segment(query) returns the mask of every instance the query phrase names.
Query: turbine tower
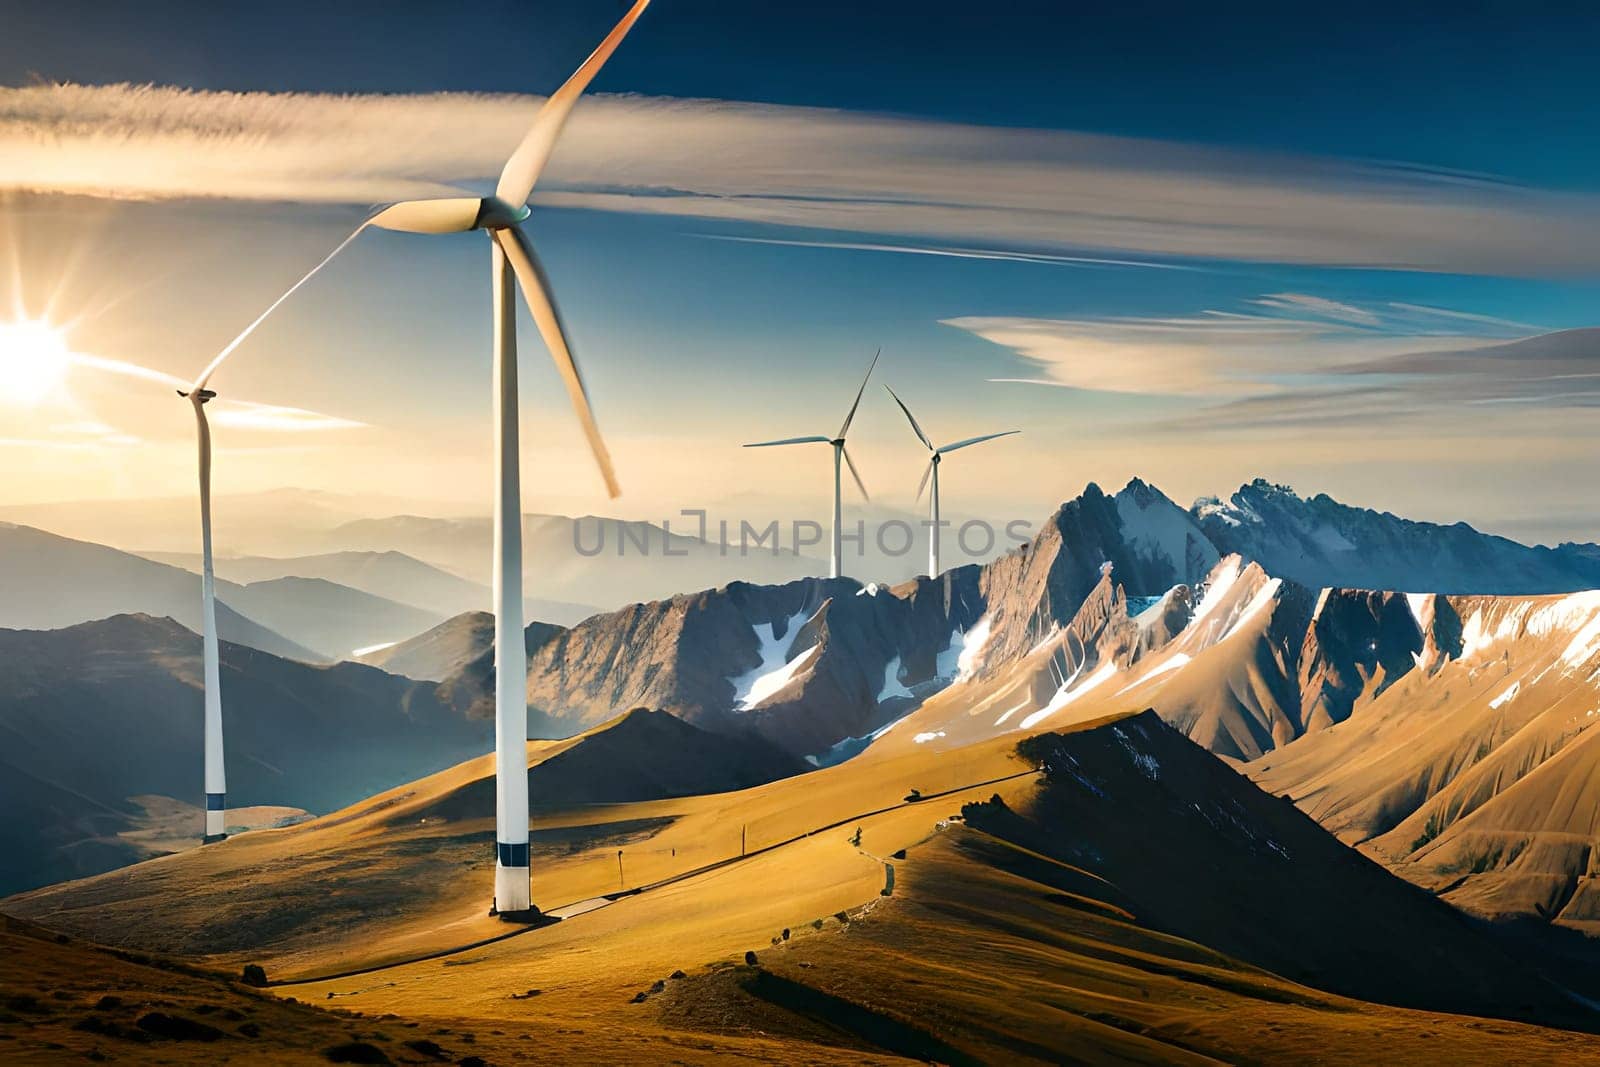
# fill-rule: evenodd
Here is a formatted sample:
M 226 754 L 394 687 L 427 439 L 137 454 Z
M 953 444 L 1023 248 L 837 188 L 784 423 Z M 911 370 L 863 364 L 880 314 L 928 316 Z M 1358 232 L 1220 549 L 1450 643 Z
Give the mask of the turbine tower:
M 807 443 L 823 443 L 831 445 L 834 453 L 833 497 L 830 558 L 830 578 L 840 577 L 842 572 L 842 553 L 841 516 L 842 509 L 841 462 L 848 468 L 864 500 L 870 500 L 870 496 L 863 483 L 846 447 L 846 436 L 860 403 L 872 371 L 881 353 L 881 347 L 874 355 L 857 395 L 838 433 L 833 438 L 817 435 L 747 444 L 747 448 L 768 447 Z
M 929 534 L 929 577 L 937 577 L 940 573 L 940 525 L 939 467 L 943 455 L 956 450 L 1020 432 L 1019 430 L 1009 430 L 966 439 L 942 446 L 935 447 L 906 405 L 886 384 L 886 389 L 905 415 L 918 439 L 932 453 L 918 486 L 917 497 L 919 501 L 931 478 Z
M 527 202 L 574 104 L 646 8 L 650 0 L 638 0 L 567 82 L 546 100 L 525 137 L 505 164 L 493 196 L 482 198 L 456 198 L 401 202 L 378 212 L 366 225 L 409 233 L 446 234 L 483 230 L 490 239 L 490 276 L 493 300 L 495 473 L 498 485 L 494 511 L 493 591 L 495 606 L 497 841 L 494 911 L 509 918 L 536 915 L 530 894 L 527 771 L 526 661 L 522 600 L 522 562 L 516 333 L 514 290 L 520 289 L 534 322 L 562 378 L 611 498 L 620 492 L 543 266 L 521 224 L 531 215 Z

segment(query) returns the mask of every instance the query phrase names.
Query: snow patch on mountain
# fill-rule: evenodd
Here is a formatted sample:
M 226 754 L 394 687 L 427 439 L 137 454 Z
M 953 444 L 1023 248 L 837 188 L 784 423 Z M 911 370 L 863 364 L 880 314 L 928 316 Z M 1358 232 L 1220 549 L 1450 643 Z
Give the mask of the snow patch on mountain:
M 1490 701 L 1489 706 L 1492 709 L 1498 709 L 1505 704 L 1515 698 L 1520 690 L 1520 681 L 1513 683 L 1497 697 Z
M 1127 597 L 1127 610 L 1135 624 L 1143 631 L 1147 631 L 1163 618 L 1178 586 L 1157 597 Z
M 750 710 L 788 686 L 816 658 L 818 646 L 813 645 L 799 656 L 775 669 L 752 680 L 737 706 L 738 710 Z
M 1022 710 L 1027 707 L 1029 702 L 1025 700 L 1012 707 L 1000 715 L 995 721 L 994 726 L 999 727 L 1005 723 L 1017 712 Z
M 937 653 L 935 667 L 937 676 L 955 683 L 968 680 L 982 663 L 982 654 L 989 641 L 992 630 L 992 619 L 987 613 L 975 623 L 970 630 L 964 631 L 959 627 L 953 630 L 948 646 Z
M 1136 478 L 1113 498 L 1124 542 L 1141 557 L 1169 564 L 1178 581 L 1186 581 L 1194 563 L 1206 568 L 1215 562 L 1216 552 L 1198 528 L 1193 517 L 1156 489 Z
M 1239 631 L 1252 619 L 1273 602 L 1282 586 L 1282 579 L 1273 578 L 1263 585 L 1245 607 L 1232 622 L 1219 641 L 1224 641 Z
M 1114 661 L 1107 661 L 1074 688 L 1071 683 L 1076 680 L 1076 673 L 1067 684 L 1062 686 L 1044 707 L 1024 718 L 1017 729 L 1027 730 L 1067 706 L 1096 689 L 1116 673 L 1118 667 Z
M 1528 631 L 1537 636 L 1545 636 L 1558 631 L 1576 631 L 1590 622 L 1600 611 L 1600 590 L 1593 590 L 1573 594 L 1536 611 L 1528 618 Z
M 1191 662 L 1191 658 L 1187 653 L 1177 652 L 1150 669 L 1144 676 L 1120 690 L 1118 694 L 1125 693 L 1146 683 L 1158 677 L 1180 669 Z
M 1426 634 L 1431 621 L 1432 613 L 1433 594 L 1425 593 L 1405 593 L 1405 599 L 1420 632 Z
M 1193 628 L 1219 607 L 1240 576 L 1242 568 L 1242 560 L 1237 555 L 1226 558 L 1210 575 L 1204 588 L 1202 599 L 1191 618 L 1190 627 Z
M 759 664 L 749 671 L 729 679 L 735 690 L 734 706 L 738 710 L 749 710 L 786 686 L 815 656 L 818 648 L 814 646 L 792 661 L 788 661 L 788 655 L 800 630 L 811 616 L 803 610 L 787 618 L 782 637 L 776 636 L 776 623 L 755 624 L 752 628 L 758 641 Z
M 896 654 L 886 666 L 884 680 L 876 699 L 880 704 L 888 700 L 896 698 L 913 698 L 914 694 L 900 681 L 900 673 L 902 665 L 902 657 Z
M 1583 665 L 1600 655 L 1600 614 L 1588 622 L 1575 636 L 1562 655 L 1562 661 L 1571 667 L 1575 668 Z
M 958 672 L 956 680 L 960 681 L 971 677 L 982 662 L 982 656 L 990 638 L 992 627 L 991 617 L 985 614 L 964 637 L 956 664 Z

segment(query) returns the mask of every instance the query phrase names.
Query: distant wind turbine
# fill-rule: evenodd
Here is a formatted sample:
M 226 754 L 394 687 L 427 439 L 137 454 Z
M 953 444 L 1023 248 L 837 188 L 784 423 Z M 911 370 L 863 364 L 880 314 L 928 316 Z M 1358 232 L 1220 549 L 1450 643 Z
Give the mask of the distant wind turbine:
M 211 436 L 203 406 L 217 394 L 204 387 L 204 378 L 188 390 L 177 391 L 191 401 L 197 422 L 200 508 L 202 535 L 202 633 L 204 724 L 204 779 L 206 803 L 203 843 L 211 843 L 225 838 L 225 776 L 219 654 L 216 627 L 215 592 L 211 515 Z
M 841 514 L 842 508 L 841 475 L 841 460 L 847 466 L 863 498 L 870 501 L 870 496 L 846 448 L 846 436 L 860 403 L 872 371 L 881 353 L 880 348 L 874 356 L 855 399 L 839 431 L 834 437 L 820 436 L 808 436 L 747 444 L 747 448 L 768 447 L 807 443 L 830 443 L 834 451 L 833 503 L 830 560 L 830 577 L 839 578 L 842 572 L 842 551 Z
M 917 490 L 917 499 L 920 499 L 931 478 L 932 486 L 930 501 L 929 545 L 929 577 L 937 577 L 940 573 L 940 526 L 939 467 L 943 455 L 956 450 L 1020 432 L 1019 430 L 1010 430 L 969 438 L 939 447 L 934 446 L 904 402 L 886 385 L 886 389 L 905 415 L 917 437 L 931 454 Z

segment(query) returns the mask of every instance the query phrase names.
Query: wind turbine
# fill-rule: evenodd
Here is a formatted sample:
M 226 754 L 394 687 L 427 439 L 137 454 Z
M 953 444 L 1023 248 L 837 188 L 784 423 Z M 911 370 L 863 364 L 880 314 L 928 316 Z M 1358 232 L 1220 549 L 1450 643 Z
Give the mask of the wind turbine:
M 522 615 L 522 566 L 517 374 L 513 288 L 519 288 L 570 396 L 611 497 L 620 492 L 542 265 L 520 224 L 532 214 L 526 203 L 577 100 L 649 4 L 649 0 L 638 0 L 565 84 L 545 101 L 529 130 L 503 168 L 494 195 L 483 198 L 450 198 L 403 202 L 388 206 L 359 226 L 322 261 L 285 292 L 213 359 L 188 391 L 179 390 L 194 406 L 199 430 L 203 560 L 203 603 L 206 711 L 207 840 L 221 835 L 224 787 L 210 524 L 210 436 L 202 405 L 217 395 L 206 387 L 212 374 L 264 320 L 370 226 L 411 233 L 444 234 L 483 230 L 490 238 L 495 357 L 494 380 L 495 473 L 500 488 L 495 501 L 494 558 L 496 705 L 497 854 L 494 903 L 498 914 L 521 917 L 534 913 L 530 897 L 526 763 L 526 659 Z
M 874 355 L 857 395 L 839 431 L 834 437 L 820 436 L 809 436 L 747 444 L 747 448 L 776 446 L 809 443 L 825 443 L 833 446 L 834 456 L 833 499 L 830 562 L 830 577 L 841 577 L 842 538 L 841 531 L 842 494 L 841 489 L 841 460 L 847 466 L 863 498 L 870 501 L 870 496 L 846 448 L 846 436 L 860 403 L 866 386 L 881 352 L 881 347 Z
M 886 384 L 886 389 L 905 415 L 918 439 L 932 454 L 918 486 L 917 497 L 919 501 L 931 478 L 932 486 L 930 501 L 929 546 L 929 577 L 936 577 L 941 573 L 939 556 L 940 534 L 939 465 L 944 454 L 1001 437 L 1019 433 L 1019 430 L 1010 430 L 969 438 L 938 447 L 934 446 L 906 405 Z
M 521 224 L 531 214 L 527 201 L 578 98 L 647 7 L 650 0 L 638 0 L 567 82 L 547 99 L 524 138 L 504 166 L 493 195 L 483 198 L 453 198 L 403 202 L 382 209 L 366 225 L 411 233 L 444 234 L 483 230 L 490 238 L 495 360 L 494 375 L 495 472 L 499 486 L 494 508 L 494 550 L 497 843 L 494 910 L 509 917 L 535 913 L 530 894 L 528 804 L 526 773 L 526 661 L 522 598 L 522 564 L 516 328 L 513 288 L 518 288 L 562 378 L 611 498 L 620 492 L 543 266 Z

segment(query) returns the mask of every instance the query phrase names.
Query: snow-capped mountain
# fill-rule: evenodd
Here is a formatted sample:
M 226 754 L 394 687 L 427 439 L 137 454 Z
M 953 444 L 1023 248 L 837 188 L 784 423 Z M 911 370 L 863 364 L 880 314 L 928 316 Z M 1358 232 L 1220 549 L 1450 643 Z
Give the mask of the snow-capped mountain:
M 1179 586 L 1138 612 L 1109 567 L 1070 623 L 1051 631 L 1023 656 L 959 681 L 929 699 L 869 750 L 881 758 L 912 747 L 957 748 L 990 737 L 1039 733 L 1149 708 L 1194 741 L 1231 760 L 1270 792 L 1288 797 L 1344 840 L 1468 910 L 1492 919 L 1535 918 L 1589 931 L 1600 931 L 1600 891 L 1591 859 L 1600 849 L 1600 590 L 1547 596 L 1459 596 L 1329 588 L 1313 591 L 1229 555 L 1197 587 Z
M 798 755 L 835 758 L 850 753 L 923 699 L 959 679 L 987 675 L 1032 649 L 1042 637 L 1071 623 L 1111 569 L 1127 595 L 1150 599 L 1202 578 L 1217 562 L 1216 552 L 1183 508 L 1138 480 L 1113 497 L 1091 484 L 1081 496 L 1058 509 L 1032 541 L 999 560 L 887 587 L 844 579 L 802 579 L 779 585 L 732 584 L 595 616 L 569 629 L 547 628 L 530 637 L 528 697 L 535 733 L 563 737 L 639 706 L 664 709 L 710 729 L 760 733 Z M 445 689 L 459 704 L 488 706 L 493 652 L 487 651 L 445 681 Z
M 1529 546 L 1481 532 L 1464 523 L 1446 525 L 1411 521 L 1388 513 L 1343 505 L 1324 494 L 1302 499 L 1289 488 L 1258 479 L 1243 486 L 1226 501 L 1208 497 L 1196 502 L 1190 512 L 1217 551 L 1260 563 L 1268 572 L 1312 588 L 1333 587 L 1429 591 L 1456 594 L 1538 594 L 1600 587 L 1600 546 L 1567 544 L 1554 548 Z

